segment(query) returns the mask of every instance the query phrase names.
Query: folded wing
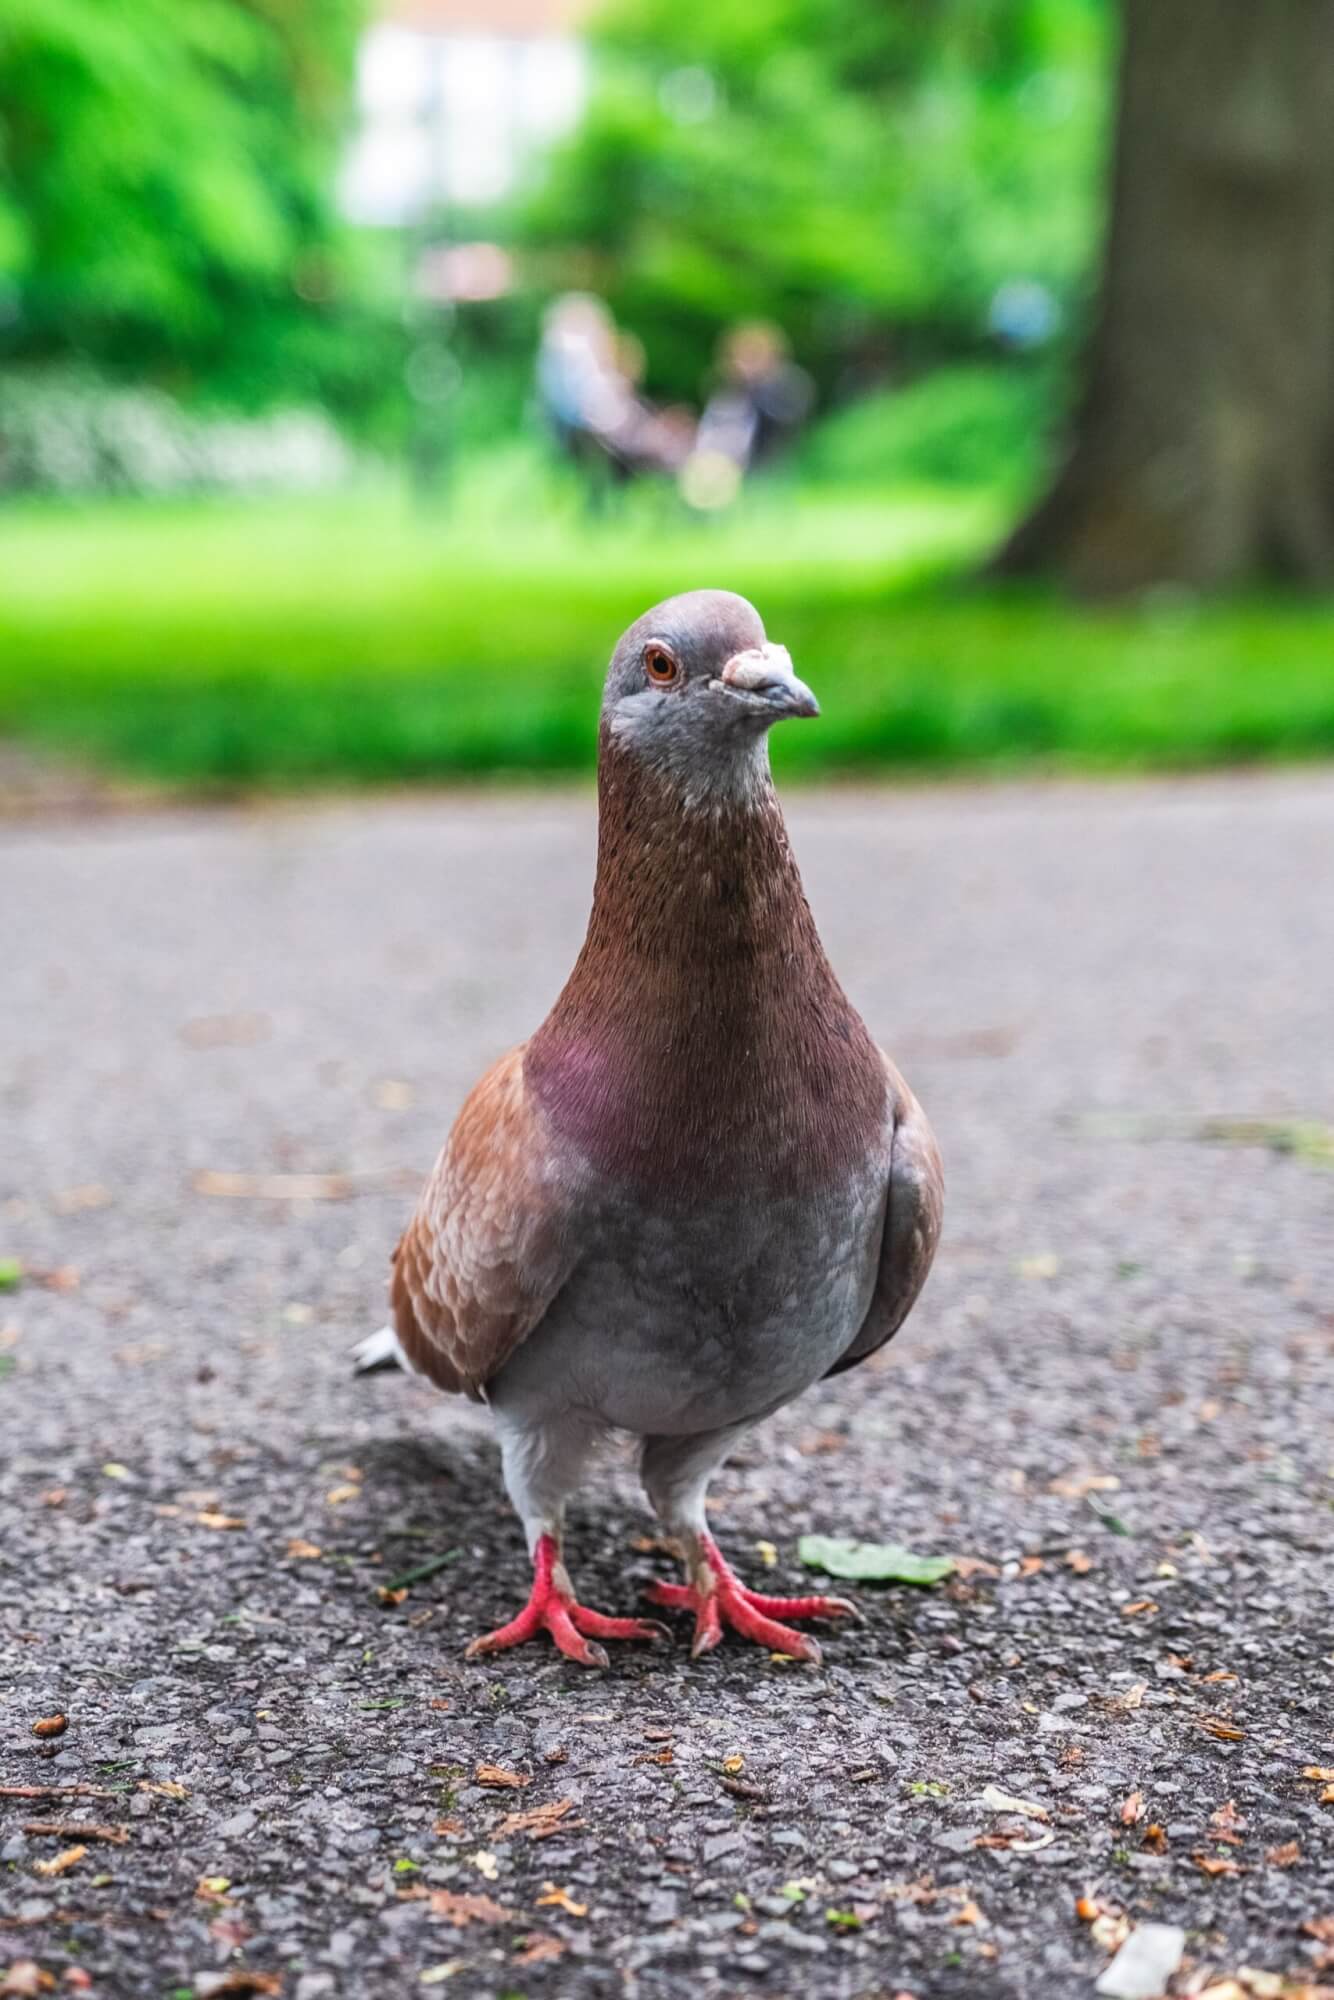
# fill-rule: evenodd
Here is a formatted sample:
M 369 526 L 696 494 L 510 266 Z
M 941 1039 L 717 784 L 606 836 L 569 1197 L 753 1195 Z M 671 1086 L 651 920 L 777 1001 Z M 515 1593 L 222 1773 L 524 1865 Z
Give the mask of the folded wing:
M 907 1317 L 928 1275 L 939 1239 L 943 1207 L 944 1180 L 940 1153 L 924 1113 L 893 1063 L 884 1056 L 890 1099 L 894 1107 L 895 1126 L 878 1278 L 867 1315 L 853 1342 L 829 1373 L 837 1373 L 868 1357 L 892 1338 Z
M 560 1173 L 541 1112 L 525 1085 L 522 1045 L 505 1056 L 484 1075 L 465 1102 L 392 1261 L 391 1300 L 396 1334 L 411 1365 L 445 1390 L 482 1399 L 486 1384 L 544 1317 L 577 1262 L 575 1198 Z

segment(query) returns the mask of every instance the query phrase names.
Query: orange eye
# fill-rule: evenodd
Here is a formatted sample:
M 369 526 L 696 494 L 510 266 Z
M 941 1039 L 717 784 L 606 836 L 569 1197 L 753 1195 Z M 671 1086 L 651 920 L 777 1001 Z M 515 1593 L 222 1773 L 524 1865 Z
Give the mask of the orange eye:
M 663 645 L 651 644 L 645 650 L 643 657 L 644 670 L 649 681 L 654 685 L 665 686 L 672 684 L 678 677 L 679 669 L 675 658 Z

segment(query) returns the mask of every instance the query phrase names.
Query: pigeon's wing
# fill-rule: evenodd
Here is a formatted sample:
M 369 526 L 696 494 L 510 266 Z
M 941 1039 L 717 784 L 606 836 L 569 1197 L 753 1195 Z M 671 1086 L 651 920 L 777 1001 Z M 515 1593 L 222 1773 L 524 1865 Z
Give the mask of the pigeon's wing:
M 561 1177 L 543 1115 L 525 1084 L 522 1045 L 493 1065 L 468 1096 L 392 1260 L 391 1299 L 395 1331 L 410 1366 L 445 1390 L 482 1399 L 486 1384 L 542 1319 L 573 1269 L 578 1253 L 578 1197 L 569 1181 Z
M 884 1225 L 877 1281 L 867 1314 L 853 1342 L 829 1373 L 834 1374 L 863 1360 L 888 1342 L 906 1319 L 928 1275 L 939 1239 L 943 1208 L 944 1179 L 940 1153 L 924 1113 L 893 1063 L 883 1057 L 895 1122 Z

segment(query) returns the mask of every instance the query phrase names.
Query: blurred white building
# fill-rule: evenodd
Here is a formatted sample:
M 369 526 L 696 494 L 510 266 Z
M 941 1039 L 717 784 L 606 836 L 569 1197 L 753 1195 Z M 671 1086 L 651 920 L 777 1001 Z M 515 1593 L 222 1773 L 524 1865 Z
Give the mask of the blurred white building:
M 590 10 L 590 0 L 385 0 L 379 18 L 364 35 L 358 60 L 358 127 L 340 179 L 341 204 L 351 220 L 388 225 L 410 224 L 442 203 L 469 205 L 492 201 L 510 192 L 532 152 L 574 127 L 584 105 L 588 62 L 576 26 Z

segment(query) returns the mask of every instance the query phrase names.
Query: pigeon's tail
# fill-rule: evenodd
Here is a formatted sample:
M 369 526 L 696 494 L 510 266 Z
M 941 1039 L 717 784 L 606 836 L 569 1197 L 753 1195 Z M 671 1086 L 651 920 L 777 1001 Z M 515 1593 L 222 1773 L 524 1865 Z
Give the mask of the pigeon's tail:
M 409 1366 L 393 1327 L 386 1325 L 355 1344 L 351 1350 L 353 1374 L 362 1375 L 392 1369 L 408 1370 Z

